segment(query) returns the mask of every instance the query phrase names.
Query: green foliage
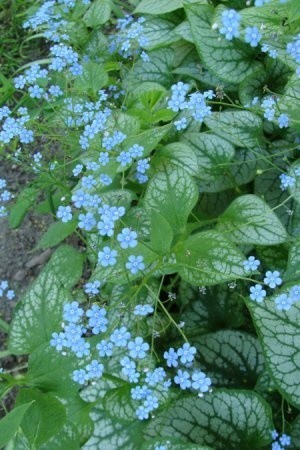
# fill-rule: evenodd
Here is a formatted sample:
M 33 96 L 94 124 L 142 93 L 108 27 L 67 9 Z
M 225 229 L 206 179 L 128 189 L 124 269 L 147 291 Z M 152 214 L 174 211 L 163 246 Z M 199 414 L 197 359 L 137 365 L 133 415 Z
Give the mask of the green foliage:
M 292 436 L 291 448 L 299 448 L 300 249 L 299 70 L 297 50 L 300 22 L 297 0 L 282 3 L 272 0 L 261 7 L 236 0 L 103 0 L 45 3 L 5 2 L 5 11 L 0 13 L 0 22 L 4 27 L 0 64 L 7 59 L 1 78 L 0 144 L 4 157 L 25 169 L 30 181 L 10 205 L 9 181 L 0 180 L 0 217 L 7 215 L 10 228 L 18 228 L 29 211 L 51 215 L 52 221 L 34 250 L 53 249 L 53 255 L 17 304 L 10 325 L 0 320 L 1 329 L 8 334 L 8 350 L 0 353 L 4 369 L 0 374 L 0 396 L 5 405 L 8 392 L 16 392 L 16 405 L 0 422 L 0 444 L 7 450 L 77 450 L 82 449 L 173 450 L 268 450 L 273 429 Z M 18 355 L 16 359 L 27 365 L 6 371 L 6 354 Z M 256 27 L 261 39 L 253 43 L 255 28 L 248 39 L 249 27 Z M 0 279 L 3 302 L 10 294 Z M 238 22 L 236 33 L 232 24 L 226 24 L 226 18 Z M 28 7 L 25 18 L 14 14 Z M 20 32 L 21 19 L 28 22 Z M 12 38 L 10 57 L 7 53 Z

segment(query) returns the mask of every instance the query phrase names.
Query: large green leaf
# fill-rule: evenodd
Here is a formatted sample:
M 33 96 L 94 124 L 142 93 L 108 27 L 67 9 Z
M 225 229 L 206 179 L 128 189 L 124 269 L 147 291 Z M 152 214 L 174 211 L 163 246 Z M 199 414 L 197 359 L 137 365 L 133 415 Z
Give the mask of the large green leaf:
M 259 147 L 262 143 L 262 120 L 256 115 L 248 111 L 238 111 L 233 111 L 215 112 L 205 119 L 205 124 L 216 134 L 226 139 L 233 144 L 239 147 L 254 148 Z
M 21 427 L 32 447 L 40 448 L 41 445 L 45 443 L 51 438 L 60 432 L 63 426 L 66 422 L 66 411 L 64 405 L 53 396 L 33 389 L 23 389 L 19 394 L 16 402 L 18 406 L 26 402 L 35 401 L 25 415 L 21 423 Z
M 159 438 L 150 440 L 145 442 L 146 443 L 142 446 L 141 450 L 155 450 L 161 446 L 164 448 L 168 449 L 169 448 L 173 450 L 214 450 L 210 447 L 188 443 L 181 441 L 181 443 L 178 439 L 178 438 L 171 437 L 167 437 L 163 439 Z
M 300 173 L 300 160 L 297 160 L 290 169 L 288 175 L 294 178 L 295 180 L 295 184 L 289 188 L 290 192 L 293 196 L 295 200 L 299 203 L 300 203 L 300 176 L 296 174 L 298 170 Z
M 249 334 L 235 330 L 221 330 L 214 333 L 211 333 L 194 338 L 193 343 L 199 349 L 199 360 L 201 368 L 212 380 L 213 386 L 224 386 L 240 388 L 253 388 L 264 368 L 264 360 L 258 340 Z
M 83 17 L 83 21 L 88 27 L 95 28 L 103 24 L 109 20 L 111 12 L 111 0 L 95 0 L 91 5 Z
M 266 203 L 257 196 L 249 194 L 241 196 L 234 200 L 224 213 L 219 218 L 218 230 L 227 235 L 229 239 L 237 243 L 265 245 L 273 245 L 285 242 L 287 238 L 287 234 L 282 224 L 276 215 Z
M 183 279 L 194 285 L 212 285 L 245 276 L 243 267 L 244 255 L 229 241 L 222 235 L 214 231 L 205 231 L 193 235 L 179 245 L 176 254 L 178 270 Z
M 190 146 L 184 143 L 178 142 L 174 142 L 165 146 L 156 153 L 156 157 L 155 161 L 152 161 L 155 166 L 159 167 L 167 162 L 177 165 L 184 168 L 190 175 L 195 176 L 199 174 L 200 169 L 194 149 Z
M 135 10 L 135 13 L 150 14 L 158 14 L 156 15 L 167 13 L 173 11 L 177 9 L 182 8 L 182 0 L 142 0 L 139 4 Z
M 143 24 L 143 36 L 145 36 L 147 40 L 147 44 L 143 47 L 150 50 L 161 47 L 166 47 L 179 40 L 180 38 L 173 32 L 174 28 L 174 24 L 167 20 L 161 18 L 157 18 L 149 17 Z
M 48 227 L 47 231 L 43 235 L 38 243 L 37 247 L 38 249 L 42 248 L 42 249 L 56 246 L 58 244 L 75 231 L 77 224 L 77 220 L 73 220 L 65 223 L 63 222 L 55 222 Z
M 300 386 L 299 382 L 300 374 L 300 330 L 299 326 L 300 316 L 300 306 L 299 302 L 293 304 L 291 308 L 287 311 L 278 310 L 275 304 L 274 298 L 269 298 L 261 303 L 247 301 L 247 305 L 250 311 L 260 339 L 265 357 L 265 361 L 268 369 L 277 387 L 284 397 L 292 404 L 299 408 L 300 406 Z
M 287 267 L 284 276 L 284 281 L 287 282 L 293 282 L 293 281 L 297 283 L 300 279 L 300 238 L 293 243 L 289 250 L 288 261 Z
M 134 66 L 125 77 L 123 82 L 124 88 L 133 91 L 143 82 L 156 82 L 168 88 L 172 81 L 172 74 L 174 53 L 172 49 L 168 48 L 161 48 L 150 52 L 149 51 L 150 62 L 145 62 L 139 59 Z
M 84 95 L 88 94 L 93 97 L 96 97 L 98 92 L 102 87 L 107 85 L 109 79 L 107 74 L 104 68 L 101 64 L 90 61 L 83 64 L 83 73 L 80 77 L 76 77 L 75 85 L 76 93 L 79 94 L 84 94 Z
M 239 83 L 251 73 L 255 72 L 261 66 L 249 52 L 249 48 L 241 43 L 237 44 L 233 41 L 229 41 L 220 36 L 220 32 L 212 27 L 214 9 L 211 5 L 196 4 L 194 5 L 184 5 L 190 25 L 195 44 L 198 52 L 204 64 L 208 69 L 222 80 L 232 83 Z
M 190 395 L 172 402 L 169 408 L 160 413 L 149 424 L 147 432 L 150 436 L 175 436 L 189 442 L 205 445 L 211 445 L 216 449 L 224 450 L 226 448 L 233 450 L 251 450 L 261 448 L 271 442 L 270 432 L 273 428 L 271 420 L 271 410 L 265 401 L 258 395 L 250 391 L 236 390 L 215 390 L 210 394 L 206 394 L 202 399 L 194 395 Z
M 64 246 L 57 250 L 43 271 L 24 296 L 19 304 L 14 316 L 11 326 L 9 348 L 11 352 L 16 354 L 29 353 L 33 351 L 43 343 L 48 343 L 53 332 L 60 328 L 63 304 L 71 299 L 70 292 L 66 289 L 74 285 L 81 275 L 82 265 L 82 258 L 72 247 Z
M 242 312 L 242 305 L 239 293 L 235 290 L 231 290 L 227 284 L 212 286 L 203 289 L 190 286 L 188 283 L 181 281 L 179 293 L 179 298 L 181 302 L 189 302 L 184 311 L 180 314 L 180 318 L 185 324 L 184 330 L 188 339 L 192 341 L 201 335 L 226 328 L 240 327 L 244 319 Z
M 213 134 L 201 133 L 185 133 L 183 136 L 183 141 L 187 143 L 193 150 L 197 158 L 198 168 L 197 177 L 209 186 L 212 181 L 215 183 L 219 181 L 221 191 L 223 189 L 224 181 L 224 176 L 226 179 L 226 167 L 232 160 L 235 154 L 234 147 L 227 141 Z
M 144 157 L 148 156 L 151 152 L 151 151 L 155 149 L 158 144 L 165 136 L 169 131 L 171 127 L 170 125 L 164 125 L 164 126 L 153 128 L 149 130 L 143 131 L 138 134 L 136 134 L 125 139 L 122 147 L 127 150 L 129 148 L 133 145 L 136 144 L 140 145 L 144 147 L 143 156 Z
M 0 448 L 4 447 L 8 442 L 15 434 L 19 428 L 20 424 L 22 421 L 25 414 L 34 402 L 33 400 L 20 406 L 16 407 L 5 416 L 0 422 Z
M 156 173 L 151 179 L 148 185 L 144 200 L 145 208 L 154 209 L 168 221 L 175 233 L 184 233 L 188 217 L 196 203 L 198 198 L 198 191 L 195 183 L 187 171 L 178 166 L 167 166 L 163 172 Z
M 171 245 L 173 238 L 173 232 L 171 227 L 166 219 L 154 209 L 151 212 L 151 248 L 160 255 L 165 255 L 170 251 Z
M 16 202 L 13 206 L 10 211 L 9 218 L 9 224 L 11 228 L 17 228 L 22 222 L 25 216 L 28 211 L 35 203 L 38 194 L 38 190 L 33 187 L 27 187 L 19 194 Z

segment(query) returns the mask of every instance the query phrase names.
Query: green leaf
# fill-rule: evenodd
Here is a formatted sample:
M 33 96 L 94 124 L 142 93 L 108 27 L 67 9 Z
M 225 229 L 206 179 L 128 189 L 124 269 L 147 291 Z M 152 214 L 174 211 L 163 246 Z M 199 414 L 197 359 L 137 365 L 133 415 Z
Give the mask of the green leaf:
M 238 84 L 250 74 L 258 70 L 261 66 L 249 52 L 249 48 L 240 41 L 238 46 L 234 41 L 228 41 L 216 30 L 212 28 L 213 20 L 214 8 L 208 5 L 198 4 L 193 5 L 185 5 L 185 10 L 190 24 L 193 37 L 197 50 L 206 68 L 221 79 L 230 83 L 234 83 Z
M 173 32 L 174 28 L 174 24 L 166 19 L 159 18 L 155 18 L 149 17 L 143 24 L 143 36 L 145 36 L 147 40 L 147 43 L 144 47 L 145 49 L 150 50 L 161 47 L 167 47 L 180 39 L 180 37 Z
M 22 389 L 17 398 L 16 404 L 18 405 L 32 401 L 34 402 L 25 415 L 21 423 L 21 427 L 32 447 L 40 448 L 42 444 L 47 442 L 50 438 L 58 433 L 66 422 L 66 413 L 65 408 L 60 401 L 57 400 L 54 396 L 31 389 Z
M 42 249 L 56 246 L 67 237 L 74 232 L 76 228 L 78 223 L 76 220 L 72 220 L 72 221 L 64 223 L 65 222 L 56 222 L 51 224 L 47 230 L 43 235 L 37 245 L 36 249 Z
M 275 245 L 285 242 L 287 238 L 287 234 L 282 224 L 276 215 L 266 203 L 257 196 L 249 194 L 241 196 L 234 200 L 226 210 L 220 217 L 218 227 L 217 227 L 220 232 L 228 234 L 228 238 L 234 242 L 246 244 L 271 245 Z
M 91 450 L 103 448 L 110 450 L 120 449 L 135 450 L 141 447 L 144 441 L 143 430 L 145 425 L 142 421 L 136 420 L 132 420 L 132 417 L 123 417 L 120 411 L 120 416 L 115 416 L 117 406 L 109 402 L 109 406 L 114 406 L 113 412 L 110 408 L 106 409 L 100 404 L 91 412 L 91 416 L 94 423 L 94 430 L 93 434 L 86 444 L 82 448 L 82 450 Z M 127 397 L 127 401 L 130 402 L 130 397 Z
M 39 447 L 39 450 L 54 450 L 52 449 L 59 450 L 80 450 L 80 437 L 77 430 L 76 426 L 71 423 L 67 422 L 61 429 L 58 434 L 49 439 L 46 443 Z
M 151 212 L 151 248 L 157 253 L 161 255 L 165 255 L 170 251 L 171 245 L 173 238 L 173 232 L 171 227 L 168 222 L 163 216 L 153 209 Z
M 104 68 L 101 64 L 90 61 L 83 64 L 83 74 L 75 79 L 74 87 L 76 90 L 76 94 L 82 94 L 86 95 L 87 94 L 93 97 L 97 98 L 97 94 L 100 89 L 108 84 L 109 79 L 107 74 Z
M 31 187 L 23 189 L 23 191 L 19 194 L 16 202 L 11 209 L 9 215 L 9 226 L 12 228 L 17 228 L 22 222 L 27 212 L 35 203 L 38 193 L 38 189 Z
M 16 407 L 5 416 L 0 422 L 0 448 L 4 447 L 15 434 L 17 432 L 25 414 L 34 402 L 33 400 L 20 406 Z
M 182 2 L 182 0 L 142 0 L 137 7 L 134 12 L 135 13 L 148 14 L 158 15 L 168 13 L 183 7 Z
M 254 148 L 262 145 L 263 134 L 262 133 L 262 120 L 256 115 L 248 111 L 225 111 L 223 112 L 214 112 L 204 120 L 205 124 L 216 134 L 226 139 L 233 144 L 239 147 Z
M 295 200 L 299 203 L 300 203 L 300 176 L 296 174 L 299 172 L 300 175 L 300 160 L 298 160 L 293 164 L 294 165 L 290 167 L 288 175 L 294 178 L 295 179 L 295 183 L 294 185 L 289 187 L 289 190 Z
M 178 166 L 167 167 L 164 172 L 158 172 L 151 178 L 145 195 L 144 202 L 146 208 L 154 209 L 166 219 L 175 233 L 184 233 L 187 220 L 190 213 L 197 201 L 198 197 L 198 191 L 195 182 L 185 170 Z
M 125 77 L 123 81 L 123 86 L 125 90 L 134 91 L 142 82 L 157 82 L 168 89 L 173 80 L 172 73 L 174 53 L 172 49 L 168 48 L 162 48 L 149 52 L 150 62 L 145 62 L 139 59 Z
M 179 273 L 184 280 L 194 285 L 212 285 L 231 280 L 245 276 L 243 265 L 245 257 L 235 246 L 222 235 L 214 231 L 206 231 L 192 235 L 184 242 L 180 243 L 176 252 L 177 264 L 179 268 Z
M 180 315 L 180 319 L 185 323 L 184 329 L 185 333 L 191 341 L 200 335 L 226 328 L 240 327 L 243 322 L 244 318 L 242 309 L 243 305 L 240 298 L 240 294 L 236 291 L 231 291 L 226 284 L 207 287 L 202 291 L 203 287 L 198 288 L 191 286 L 182 280 L 180 284 L 179 297 L 181 303 L 188 302 L 188 304 Z
M 78 366 L 78 360 L 74 354 L 68 354 L 63 356 L 54 348 L 50 346 L 50 339 L 49 341 L 40 346 L 31 353 L 28 364 L 28 371 L 26 378 L 29 385 L 45 392 L 52 392 L 59 396 L 72 398 L 76 396 L 78 391 L 78 384 L 71 380 L 71 374 Z M 61 322 L 51 331 L 54 332 L 61 332 Z M 49 371 L 49 367 L 51 367 L 51 371 Z
M 179 442 L 178 437 L 177 439 L 172 437 L 167 437 L 163 439 L 159 438 L 158 438 L 147 441 L 145 443 L 141 448 L 143 450 L 154 450 L 158 447 L 161 446 L 165 446 L 166 449 L 170 448 L 173 450 L 214 450 L 210 447 L 183 442 Z
M 157 151 L 155 161 L 152 160 L 153 164 L 157 165 L 158 169 L 161 165 L 165 166 L 164 165 L 169 162 L 180 167 L 184 167 L 184 169 L 191 175 L 196 177 L 199 173 L 200 168 L 194 149 L 188 145 L 184 143 L 178 142 L 174 142 L 167 145 Z
M 212 386 L 223 386 L 239 388 L 253 388 L 255 385 L 259 376 L 264 371 L 264 360 L 258 340 L 253 336 L 249 334 L 235 330 L 221 330 L 216 332 L 200 336 L 193 339 L 193 343 L 197 348 L 199 352 L 199 360 L 201 369 L 212 379 Z
M 132 145 L 136 144 L 140 145 L 144 147 L 143 157 L 147 157 L 151 152 L 151 151 L 155 149 L 159 143 L 166 135 L 169 131 L 172 126 L 168 124 L 160 127 L 156 127 L 149 130 L 143 131 L 138 134 L 129 137 L 125 139 L 123 144 L 123 148 L 127 149 L 131 147 Z
M 63 304 L 70 299 L 70 293 L 66 288 L 71 287 L 77 281 L 81 274 L 82 266 L 82 260 L 80 254 L 70 247 L 65 246 L 59 248 L 54 254 L 49 262 L 43 271 L 24 296 L 18 305 L 11 326 L 9 348 L 12 353 L 17 354 L 30 353 L 44 343 L 48 343 L 54 330 L 59 329 L 61 325 Z
M 101 25 L 105 23 L 110 19 L 111 9 L 111 0 L 95 0 L 84 15 L 82 19 L 87 26 L 92 28 L 96 28 Z
M 221 182 L 221 191 L 223 188 L 222 184 L 226 173 L 226 165 L 230 163 L 234 157 L 235 153 L 234 148 L 229 142 L 213 134 L 201 133 L 185 133 L 182 139 L 192 148 L 196 156 L 198 169 L 197 178 L 198 178 L 209 186 L 211 181 L 216 182 L 219 178 Z M 202 190 L 202 184 L 201 182 L 200 190 Z
M 274 428 L 271 419 L 271 411 L 267 403 L 258 395 L 251 391 L 233 390 L 216 390 L 212 394 L 207 394 L 202 398 L 198 398 L 194 395 L 189 395 L 172 402 L 169 408 L 160 413 L 150 422 L 146 433 L 151 436 L 171 436 L 180 438 L 188 442 L 205 445 L 213 445 L 213 448 L 222 450 L 226 448 L 233 450 L 251 450 L 261 448 L 271 442 L 270 431 Z
M 68 245 L 62 245 L 56 249 L 47 265 L 44 270 L 52 273 L 58 279 L 59 283 L 67 289 L 72 288 L 79 280 L 82 274 L 83 262 L 83 256 L 76 250 L 72 247 Z
M 300 278 L 300 239 L 299 239 L 293 243 L 289 250 L 288 261 L 286 270 L 284 274 L 284 281 L 287 282 L 295 282 L 297 283 Z
M 247 305 L 250 311 L 261 342 L 265 358 L 265 362 L 268 370 L 278 389 L 288 402 L 300 408 L 300 385 L 298 382 L 300 371 L 300 331 L 299 327 L 300 313 L 300 306 L 299 302 L 293 304 L 291 308 L 287 311 L 278 310 L 273 297 L 268 299 L 261 303 L 247 301 Z

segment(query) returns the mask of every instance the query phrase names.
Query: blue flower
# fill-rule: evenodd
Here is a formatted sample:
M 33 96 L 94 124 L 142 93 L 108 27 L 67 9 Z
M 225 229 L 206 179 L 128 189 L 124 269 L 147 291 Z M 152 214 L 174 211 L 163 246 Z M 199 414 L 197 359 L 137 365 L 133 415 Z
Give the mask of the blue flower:
M 105 332 L 107 329 L 107 325 L 108 321 L 106 317 L 106 311 L 104 308 L 100 308 L 98 305 L 94 304 L 90 309 L 86 311 L 86 315 L 89 319 L 89 326 L 92 327 L 92 333 L 94 334 L 98 334 L 101 332 Z
M 144 420 L 149 418 L 149 412 L 145 406 L 141 406 L 136 410 L 136 414 L 139 420 Z
M 87 374 L 87 378 L 90 379 L 97 378 L 101 378 L 103 372 L 104 366 L 101 364 L 96 360 L 92 360 L 91 363 L 86 366 Z
M 150 167 L 149 160 L 146 158 L 138 161 L 137 166 L 137 172 L 144 174 Z
M 271 288 L 274 288 L 282 284 L 282 280 L 280 276 L 280 272 L 278 271 L 270 272 L 272 271 L 267 271 L 265 275 L 264 282 L 265 284 Z
M 192 387 L 197 390 L 198 390 L 203 393 L 208 391 L 210 389 L 211 383 L 211 379 L 208 377 L 206 377 L 205 373 L 204 373 L 200 371 L 195 371 L 192 375 Z
M 254 26 L 255 27 L 246 27 L 245 32 L 245 42 L 250 44 L 251 47 L 256 47 L 260 41 L 261 39 L 261 35 L 259 32 L 258 28 Z
M 57 218 L 61 219 L 64 223 L 68 222 L 72 220 L 72 216 L 71 207 L 69 206 L 59 206 L 56 214 Z
M 144 399 L 153 392 L 145 385 L 141 385 L 143 386 L 137 386 L 131 389 L 131 398 L 135 400 L 139 400 Z
M 100 174 L 99 179 L 101 183 L 105 186 L 107 186 L 111 184 L 112 182 L 112 178 L 110 177 L 106 174 Z
M 98 222 L 97 227 L 100 235 L 103 236 L 109 236 L 109 237 L 113 236 L 114 230 L 114 221 L 109 217 L 104 217 L 103 220 Z
M 187 120 L 184 116 L 183 118 L 176 121 L 174 121 L 174 125 L 177 131 L 180 131 L 186 129 L 188 124 L 187 121 Z
M 278 122 L 279 128 L 285 128 L 289 126 L 289 117 L 285 114 L 280 114 L 280 116 L 278 118 Z
M 275 303 L 278 310 L 289 310 L 293 303 L 293 299 L 286 294 L 284 293 L 275 298 Z
M 221 18 L 222 22 L 222 26 L 220 29 L 220 33 L 224 35 L 227 40 L 231 40 L 235 37 L 237 37 L 240 35 L 239 28 L 241 15 L 234 10 L 235 9 L 229 9 L 231 10 L 227 10 L 223 11 Z
M 113 347 L 114 347 L 112 342 L 109 342 L 105 340 L 101 340 L 96 346 L 97 349 L 100 357 L 109 356 L 111 356 L 113 352 L 112 353 Z
M 117 239 L 120 243 L 121 248 L 125 249 L 130 248 L 134 248 L 137 244 L 137 239 L 136 241 L 137 235 L 137 233 L 129 228 L 123 228 L 121 232 L 117 235 Z
M 247 271 L 253 271 L 257 270 L 258 266 L 260 265 L 260 261 L 255 259 L 255 257 L 253 256 L 249 256 L 247 260 L 243 262 L 244 268 Z
M 293 187 L 296 183 L 296 179 L 293 177 L 282 173 L 282 174 L 279 175 L 280 183 L 281 181 L 280 187 L 282 190 L 286 190 L 289 187 Z
M 180 362 L 183 364 L 191 363 L 194 359 L 194 355 L 196 354 L 196 348 L 188 343 L 184 343 L 182 347 L 178 349 L 177 353 L 180 358 Z
M 52 332 L 52 338 L 50 341 L 50 345 L 56 348 L 57 351 L 61 351 L 63 349 L 65 340 L 65 334 L 62 332 L 58 333 L 54 332 L 53 334 Z
M 63 318 L 64 320 L 72 323 L 76 323 L 79 321 L 83 314 L 83 309 L 79 307 L 79 303 L 75 301 L 71 302 L 73 303 L 68 303 L 64 305 L 63 312 Z
M 150 395 L 149 394 L 144 402 L 144 407 L 150 412 L 157 408 L 159 406 L 157 397 L 151 394 Z
M 81 385 L 82 385 L 88 380 L 88 376 L 85 370 L 84 369 L 80 369 L 78 370 L 74 370 L 72 376 L 72 378 L 73 380 Z
M 133 146 L 128 149 L 128 152 L 133 159 L 136 158 L 141 157 L 143 155 L 144 147 L 137 144 L 134 144 Z
M 290 289 L 289 296 L 290 297 L 292 302 L 295 302 L 300 300 L 300 285 L 295 285 Z
M 279 439 L 281 445 L 284 446 L 289 446 L 291 443 L 291 437 L 285 434 L 282 434 L 282 435 Z
M 93 214 L 90 212 L 89 212 L 85 214 L 79 214 L 79 220 L 78 227 L 82 229 L 87 231 L 91 231 L 96 224 L 96 221 Z
M 141 305 L 143 304 L 138 304 L 140 305 L 136 305 L 136 306 L 133 313 L 137 316 L 146 316 L 154 312 L 154 308 L 151 305 L 147 304 Z
M 143 256 L 138 256 L 130 255 L 128 258 L 128 260 L 125 265 L 128 270 L 133 274 L 136 274 L 139 270 L 143 270 L 145 267 L 144 263 L 143 262 Z
M 133 358 L 143 359 L 146 355 L 146 353 L 149 349 L 150 348 L 148 343 L 144 342 L 142 338 L 140 337 L 136 337 L 134 341 L 130 341 L 128 344 L 129 355 Z
M 117 251 L 115 250 L 110 249 L 108 246 L 105 246 L 102 251 L 98 252 L 98 263 L 104 267 L 113 266 L 115 265 L 117 261 L 116 256 L 117 258 Z
M 167 366 L 170 367 L 177 367 L 178 365 L 178 355 L 176 351 L 172 347 L 168 350 L 170 351 L 165 351 L 163 356 L 167 363 Z
M 117 329 L 114 330 L 110 337 L 110 340 L 115 346 L 120 347 L 126 347 L 127 345 L 127 343 L 131 336 L 130 332 L 128 332 L 127 328 L 123 326 L 121 328 Z
M 251 299 L 259 303 L 262 302 L 263 298 L 266 296 L 266 292 L 262 287 L 261 285 L 257 284 L 255 286 L 251 286 L 250 289 L 251 294 L 250 295 L 250 299 Z
M 180 369 L 179 369 L 176 376 L 174 378 L 174 382 L 180 386 L 180 388 L 184 390 L 190 387 L 191 387 L 190 375 L 189 374 L 187 371 L 183 371 Z
M 99 289 L 101 285 L 101 282 L 97 280 L 93 281 L 95 282 L 90 282 L 85 284 L 84 286 L 85 290 L 86 293 L 90 295 L 97 295 L 100 291 Z

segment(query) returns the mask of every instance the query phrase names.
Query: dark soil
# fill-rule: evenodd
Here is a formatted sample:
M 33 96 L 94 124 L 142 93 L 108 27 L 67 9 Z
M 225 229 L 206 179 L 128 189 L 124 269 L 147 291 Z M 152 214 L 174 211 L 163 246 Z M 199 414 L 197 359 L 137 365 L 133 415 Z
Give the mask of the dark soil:
M 51 252 L 38 250 L 34 251 L 35 247 L 41 236 L 46 230 L 52 218 L 40 216 L 29 211 L 19 229 L 10 229 L 7 218 L 0 218 L 0 280 L 7 280 L 9 285 L 9 289 L 13 289 L 16 294 L 16 298 L 9 301 L 4 297 L 0 298 L 0 318 L 9 323 L 12 319 L 14 307 L 28 286 L 36 277 L 47 260 L 49 259 Z M 7 188 L 16 196 L 26 185 L 29 181 L 29 175 L 11 162 L 5 162 L 0 164 L 0 178 L 6 179 L 7 183 Z M 0 359 L 0 366 L 7 372 L 15 372 L 22 369 L 22 366 L 26 365 L 26 358 L 18 356 L 11 356 Z M 5 406 L 8 410 L 12 407 L 16 393 L 13 391 L 5 398 Z M 0 351 L 7 349 L 7 336 L 4 332 L 0 331 Z M 0 403 L 0 417 L 2 412 Z

